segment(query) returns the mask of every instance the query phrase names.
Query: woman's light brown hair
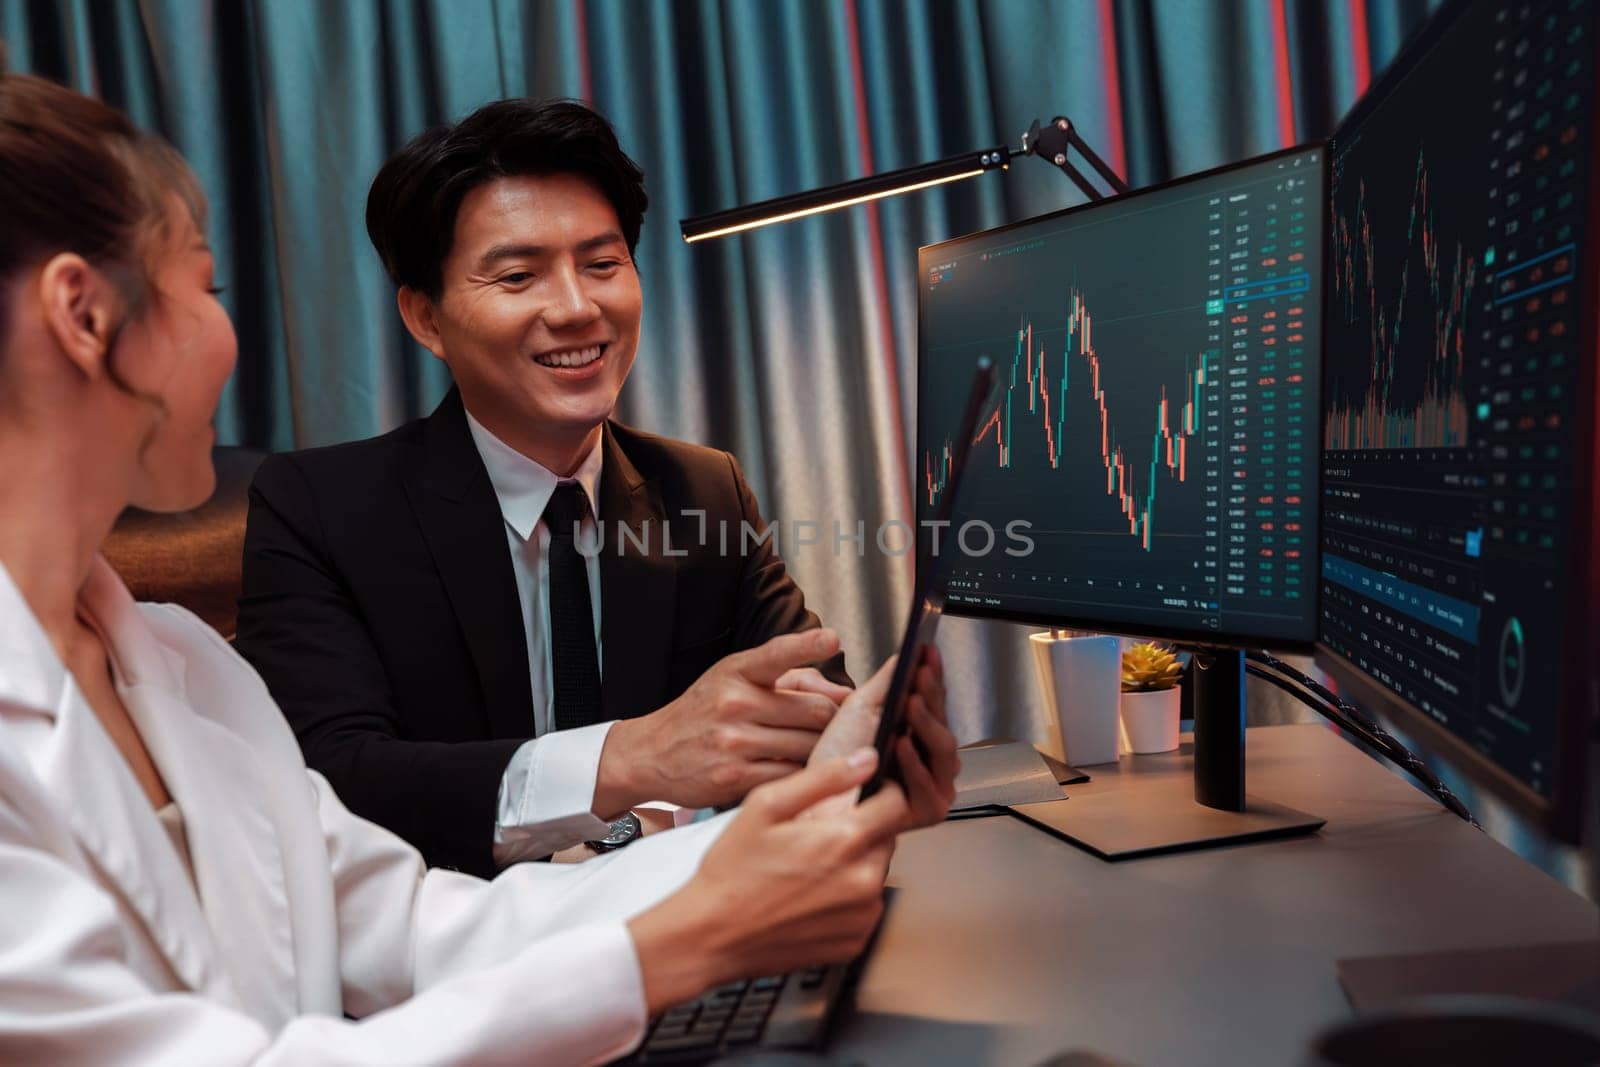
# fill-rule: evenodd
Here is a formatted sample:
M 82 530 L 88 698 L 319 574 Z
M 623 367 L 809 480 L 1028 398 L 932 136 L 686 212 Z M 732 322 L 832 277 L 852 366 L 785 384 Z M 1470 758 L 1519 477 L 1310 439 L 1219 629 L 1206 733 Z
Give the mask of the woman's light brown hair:
M 128 319 L 138 315 L 150 296 L 150 265 L 168 240 L 170 196 L 179 195 L 204 233 L 204 198 L 188 165 L 166 141 L 138 129 L 121 111 L 40 77 L 6 72 L 4 48 L 0 42 L 0 284 L 10 283 L 21 270 L 40 265 L 58 253 L 76 253 L 115 280 L 128 304 Z M 9 335 L 9 311 L 0 295 L 0 342 Z

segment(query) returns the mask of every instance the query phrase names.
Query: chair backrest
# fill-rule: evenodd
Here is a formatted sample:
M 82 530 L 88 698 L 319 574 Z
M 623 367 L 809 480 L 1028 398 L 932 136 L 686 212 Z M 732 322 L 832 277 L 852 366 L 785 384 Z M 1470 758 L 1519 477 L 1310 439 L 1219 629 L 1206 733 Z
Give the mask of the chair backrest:
M 218 481 L 215 493 L 203 506 L 187 512 L 160 515 L 131 508 L 122 515 L 101 550 L 138 600 L 173 602 L 190 609 L 230 641 L 234 637 L 240 584 L 248 489 L 264 453 L 247 448 L 219 447 L 212 452 Z

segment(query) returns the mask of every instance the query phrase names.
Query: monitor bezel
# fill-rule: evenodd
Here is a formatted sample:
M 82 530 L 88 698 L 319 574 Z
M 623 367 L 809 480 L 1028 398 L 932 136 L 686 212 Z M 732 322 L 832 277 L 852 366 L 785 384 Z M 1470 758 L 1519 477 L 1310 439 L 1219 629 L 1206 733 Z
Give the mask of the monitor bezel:
M 1256 647 L 1305 654 L 1312 653 L 1320 623 L 1320 567 L 1316 567 L 1311 584 L 1313 606 L 1311 636 L 1305 639 L 1239 633 L 1234 631 L 1138 624 L 1077 615 L 1019 611 L 960 603 L 947 598 L 943 614 L 949 615 L 1165 640 L 1188 646 L 1229 647 Z M 1320 219 L 1326 271 L 1330 142 L 1313 139 L 1300 144 L 1153 184 L 1108 199 L 1081 204 L 919 247 L 917 262 L 918 304 L 918 407 L 916 440 L 919 444 L 923 437 L 922 372 L 925 365 L 922 322 L 923 283 L 930 258 L 957 245 L 1039 223 L 1092 211 L 1285 158 L 1316 151 L 1322 180 Z M 1316 544 L 1320 547 L 1321 462 L 1319 453 L 1309 480 L 1318 500 L 1318 526 Z M 1317 340 L 1319 356 L 1326 332 L 1326 284 L 1316 290 L 1317 299 L 1322 302 L 1321 327 Z M 1325 413 L 1319 388 L 1314 440 L 1320 453 Z M 919 499 L 913 477 L 913 501 Z M 922 519 L 920 503 L 915 510 L 918 520 Z
M 1596 628 L 1600 617 L 1590 606 L 1600 600 L 1600 569 L 1594 565 L 1593 538 L 1600 529 L 1600 494 L 1594 493 L 1593 478 L 1600 469 L 1600 419 L 1595 418 L 1600 385 L 1595 356 L 1600 335 L 1600 213 L 1591 202 L 1585 227 L 1579 292 L 1589 298 L 1579 322 L 1578 351 L 1590 354 L 1580 368 L 1574 427 L 1572 538 L 1567 562 L 1575 590 L 1588 590 L 1569 597 L 1561 660 L 1567 668 L 1562 682 L 1552 757 L 1553 783 L 1548 798 L 1421 710 L 1368 675 L 1352 661 L 1318 640 L 1313 661 L 1360 703 L 1391 720 L 1395 728 L 1411 736 L 1425 755 L 1447 763 L 1557 841 L 1578 844 L 1582 811 L 1584 768 L 1592 720 L 1600 695 L 1585 664 L 1600 662 Z M 1413 33 L 1390 64 L 1336 128 L 1328 144 L 1330 168 L 1341 136 L 1374 111 L 1379 96 L 1391 91 L 1412 73 L 1412 65 L 1446 33 L 1472 0 L 1451 0 Z M 1600 173 L 1600 127 L 1590 129 L 1590 175 Z M 1596 57 L 1593 101 L 1600 103 L 1600 56 Z M 1593 440 L 1583 448 L 1584 429 Z M 1319 514 L 1319 539 L 1325 526 Z M 1331 269 L 1331 259 L 1325 259 L 1324 271 Z

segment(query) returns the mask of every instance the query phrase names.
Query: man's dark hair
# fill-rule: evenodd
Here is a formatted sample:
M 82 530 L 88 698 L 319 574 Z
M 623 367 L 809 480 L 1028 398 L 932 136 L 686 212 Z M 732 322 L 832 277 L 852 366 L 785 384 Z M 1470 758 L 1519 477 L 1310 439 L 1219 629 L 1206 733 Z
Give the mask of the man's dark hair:
M 383 165 L 370 188 L 366 211 L 367 232 L 393 282 L 438 299 L 442 286 L 442 265 L 451 250 L 458 211 L 463 198 L 474 188 L 505 176 L 573 174 L 590 180 L 615 208 L 630 255 L 636 246 L 647 203 L 642 169 L 622 151 L 614 131 L 605 118 L 581 103 L 570 100 L 535 100 L 520 98 L 488 103 L 455 124 L 434 127 L 414 138 Z

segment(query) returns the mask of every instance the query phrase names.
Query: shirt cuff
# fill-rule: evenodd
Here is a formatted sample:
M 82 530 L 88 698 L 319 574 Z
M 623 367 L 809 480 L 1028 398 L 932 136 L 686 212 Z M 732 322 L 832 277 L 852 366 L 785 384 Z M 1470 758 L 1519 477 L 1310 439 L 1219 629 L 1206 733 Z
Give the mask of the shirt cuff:
M 673 828 L 689 825 L 715 814 L 715 808 L 686 808 L 668 801 L 653 800 L 636 806 L 634 810 L 652 809 L 670 814 Z
M 592 812 L 601 755 L 613 721 L 554 733 L 525 742 L 513 755 L 503 775 L 499 791 L 493 853 L 498 865 L 546 856 L 579 843 L 604 837 L 610 826 Z

